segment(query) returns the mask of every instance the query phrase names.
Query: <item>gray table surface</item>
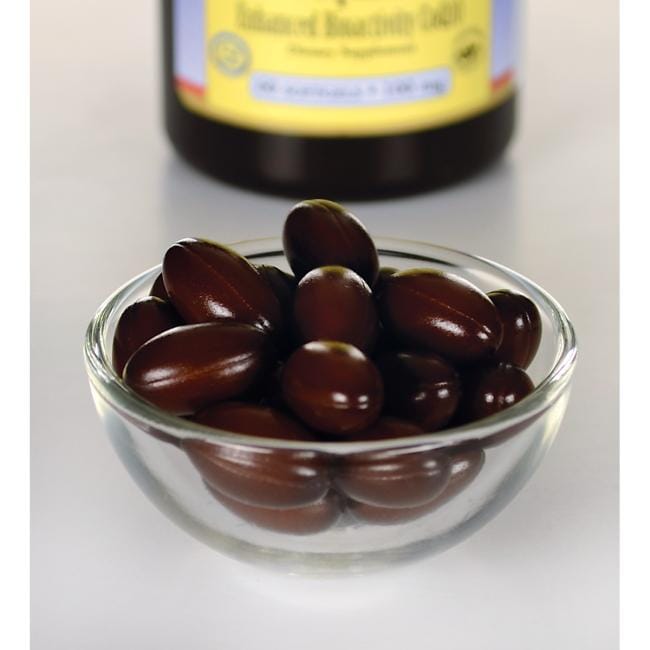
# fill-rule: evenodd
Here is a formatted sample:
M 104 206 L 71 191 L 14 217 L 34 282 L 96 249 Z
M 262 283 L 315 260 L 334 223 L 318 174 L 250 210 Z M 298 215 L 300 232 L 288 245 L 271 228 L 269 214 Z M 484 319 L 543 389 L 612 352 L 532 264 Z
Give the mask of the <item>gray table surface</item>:
M 558 440 L 537 473 L 508 509 L 471 539 L 440 556 L 391 573 L 349 580 L 321 582 L 264 575 L 214 553 L 171 524 L 148 503 L 120 464 L 101 429 L 88 392 L 80 351 L 85 325 L 100 301 L 117 285 L 158 261 L 162 250 L 177 237 L 199 234 L 226 241 L 278 233 L 290 202 L 232 188 L 200 176 L 176 158 L 162 133 L 159 113 L 157 3 L 95 0 L 84 2 L 36 0 L 32 3 L 32 286 L 32 617 L 34 650 L 281 648 L 285 650 L 367 647 L 376 649 L 444 647 L 448 650 L 611 650 L 617 646 L 617 549 L 618 159 L 617 2 L 527 2 L 525 84 L 519 134 L 504 161 L 474 181 L 439 193 L 398 200 L 352 205 L 375 234 L 395 234 L 457 247 L 501 261 L 534 279 L 558 298 L 575 322 L 581 349 L 572 400 Z

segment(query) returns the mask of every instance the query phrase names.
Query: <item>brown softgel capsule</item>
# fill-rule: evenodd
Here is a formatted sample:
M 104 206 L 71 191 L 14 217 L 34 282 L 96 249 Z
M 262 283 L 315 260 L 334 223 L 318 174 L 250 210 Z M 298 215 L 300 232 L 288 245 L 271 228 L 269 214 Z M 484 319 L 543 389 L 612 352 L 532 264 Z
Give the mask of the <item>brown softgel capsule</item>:
M 243 257 L 228 247 L 210 241 L 190 238 L 179 241 L 168 249 L 163 260 L 163 271 L 164 285 L 172 303 L 187 323 L 198 323 L 228 320 L 255 326 L 266 331 L 280 331 L 282 324 L 282 312 L 280 304 L 273 291 L 254 266 Z
M 279 449 L 212 443 L 203 440 L 192 439 L 183 441 L 182 447 L 207 484 L 227 497 L 252 506 L 268 508 L 295 508 L 313 504 L 321 500 L 330 488 L 330 460 L 326 455 L 313 451 Z M 270 439 L 301 441 L 313 441 L 313 437 L 302 425 L 284 414 L 270 408 L 240 403 L 226 403 L 210 407 L 191 418 L 196 422 L 218 429 Z
M 384 381 L 386 410 L 396 416 L 416 421 L 429 433 L 443 428 L 452 418 L 457 409 L 461 394 L 460 378 L 454 368 L 441 358 L 433 353 L 385 353 L 377 362 Z
M 334 491 L 330 491 L 324 498 L 312 504 L 296 508 L 264 508 L 245 504 L 224 495 L 206 483 L 206 487 L 213 497 L 233 513 L 245 521 L 258 527 L 280 533 L 295 535 L 313 535 L 331 528 L 342 515 L 342 505 L 340 496 Z
M 273 408 L 241 402 L 223 402 L 207 407 L 191 418 L 195 422 L 221 430 L 265 438 L 298 441 L 312 441 L 316 439 L 299 421 Z
M 541 319 L 539 311 L 534 303 L 524 295 L 505 290 L 498 290 L 487 294 L 497 309 L 500 318 L 503 325 L 503 334 L 502 341 L 495 353 L 494 358 L 499 361 L 509 363 L 524 369 L 528 368 L 537 353 L 541 341 L 542 329 Z
M 192 414 L 214 402 L 234 398 L 246 392 L 259 380 L 273 362 L 274 352 L 267 335 L 260 330 L 251 326 L 239 324 L 207 323 L 177 327 L 158 335 L 140 347 L 130 359 L 124 370 L 124 382 L 142 397 L 161 409 L 177 415 Z
M 366 429 L 353 435 L 349 440 L 358 441 L 368 441 L 404 438 L 421 435 L 425 432 L 423 429 L 413 422 L 392 417 L 383 416 L 379 418 L 376 422 Z
M 534 390 L 534 384 L 524 370 L 509 364 L 503 363 L 471 371 L 463 379 L 463 396 L 459 410 L 459 421 L 464 422 L 470 422 L 487 417 L 503 410 L 515 404 Z
M 262 277 L 272 289 L 282 308 L 283 315 L 286 319 L 290 318 L 297 282 L 294 276 L 272 265 L 257 265 L 256 268 Z
M 383 385 L 380 374 L 374 365 L 358 348 L 345 343 L 326 341 L 318 341 L 305 344 L 291 355 L 284 368 L 282 379 L 282 388 L 285 401 L 300 419 L 316 430 L 343 437 L 368 428 L 379 416 L 383 403 Z
M 449 457 L 451 464 L 451 473 L 449 482 L 446 488 L 435 500 L 435 505 L 439 506 L 451 500 L 477 478 L 485 463 L 485 452 L 481 447 L 474 445 L 444 451 Z
M 450 501 L 471 484 L 481 471 L 485 461 L 485 452 L 479 447 L 458 450 L 446 451 L 451 464 L 449 481 L 443 491 L 432 500 L 420 506 L 405 508 L 389 508 L 375 506 L 352 500 L 348 500 L 347 505 L 349 512 L 359 521 L 376 525 L 394 525 L 414 520 L 429 514 Z
M 339 341 L 351 344 L 366 352 L 374 345 L 378 331 L 378 321 L 377 312 L 370 288 L 364 280 L 355 272 L 340 266 L 328 266 L 314 269 L 305 275 L 300 282 L 296 291 L 293 309 L 293 319 L 297 334 L 301 341 L 328 340 Z
M 162 273 L 159 273 L 154 282 L 149 293 L 150 296 L 159 298 L 159 299 L 170 302 L 169 297 L 164 285 Z
M 379 299 L 383 291 L 386 281 L 391 277 L 399 272 L 399 269 L 392 267 L 381 267 L 379 270 L 378 276 L 374 286 L 373 287 L 373 294 L 376 300 Z
M 484 449 L 500 446 L 507 443 L 521 434 L 524 434 L 530 430 L 532 424 L 541 419 L 546 415 L 548 407 L 536 413 L 532 416 L 524 419 L 514 424 L 509 424 L 500 428 L 493 433 L 485 437 L 481 437 L 480 443 Z
M 475 362 L 489 357 L 499 346 L 502 336 L 502 325 L 495 306 L 486 295 L 468 281 L 453 275 L 429 269 L 415 269 L 395 274 L 387 279 L 380 301 L 382 321 L 387 330 L 403 343 L 436 353 L 454 362 Z
M 299 280 L 312 269 L 329 265 L 339 265 L 351 269 L 357 273 L 372 287 L 376 281 L 379 267 L 378 255 L 374 243 L 366 230 L 359 220 L 337 203 L 321 199 L 302 201 L 291 210 L 284 224 L 283 241 L 285 254 L 294 273 Z
M 170 304 L 156 297 L 141 298 L 126 308 L 118 320 L 114 336 L 112 358 L 115 371 L 121 376 L 127 362 L 139 347 L 159 334 L 182 324 L 181 320 Z
M 429 502 L 416 507 L 392 508 L 376 506 L 361 502 L 351 499 L 346 500 L 346 509 L 356 521 L 363 523 L 382 526 L 396 525 L 416 520 L 428 514 L 437 507 Z
M 450 461 L 446 455 L 436 450 L 423 450 L 396 449 L 384 451 L 358 453 L 346 456 L 336 478 L 336 483 L 347 496 L 353 500 L 374 506 L 394 508 L 417 507 L 428 503 L 442 492 L 448 484 L 451 470 Z

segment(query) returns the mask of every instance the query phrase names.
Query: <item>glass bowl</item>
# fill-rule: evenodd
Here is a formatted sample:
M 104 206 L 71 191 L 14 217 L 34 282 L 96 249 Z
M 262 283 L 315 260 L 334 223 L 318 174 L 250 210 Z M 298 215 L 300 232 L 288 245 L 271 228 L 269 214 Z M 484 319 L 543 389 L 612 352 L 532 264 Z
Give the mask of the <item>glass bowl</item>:
M 382 265 L 399 268 L 428 267 L 453 272 L 486 291 L 508 289 L 527 295 L 540 309 L 543 330 L 539 352 L 528 371 L 537 388 L 530 395 L 507 410 L 475 423 L 406 439 L 365 442 L 300 442 L 264 439 L 211 429 L 168 414 L 142 400 L 124 384 L 112 369 L 110 349 L 116 322 L 126 306 L 147 294 L 161 267 L 144 272 L 120 288 L 102 304 L 87 329 L 85 357 L 94 402 L 116 452 L 137 484 L 159 509 L 190 534 L 228 556 L 290 572 L 316 574 L 369 571 L 441 552 L 468 537 L 505 507 L 533 473 L 556 436 L 567 405 L 576 356 L 574 329 L 560 305 L 546 292 L 522 276 L 494 262 L 443 247 L 395 239 L 376 238 Z M 253 261 L 288 269 L 279 238 L 234 243 L 233 248 Z

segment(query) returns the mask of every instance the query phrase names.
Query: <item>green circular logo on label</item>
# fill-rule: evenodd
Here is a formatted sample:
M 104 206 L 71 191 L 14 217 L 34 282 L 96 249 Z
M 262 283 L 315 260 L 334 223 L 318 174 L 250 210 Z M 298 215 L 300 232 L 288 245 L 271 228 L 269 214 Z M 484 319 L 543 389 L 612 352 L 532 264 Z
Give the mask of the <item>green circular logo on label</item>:
M 234 33 L 224 31 L 216 34 L 209 42 L 209 59 L 221 72 L 229 76 L 236 77 L 242 75 L 248 70 L 251 60 L 251 54 L 250 49 L 247 44 L 241 37 Z
M 453 57 L 455 64 L 460 70 L 469 71 L 473 69 L 485 58 L 487 51 L 485 35 L 480 30 L 474 29 L 468 29 L 463 32 L 455 39 L 454 46 Z

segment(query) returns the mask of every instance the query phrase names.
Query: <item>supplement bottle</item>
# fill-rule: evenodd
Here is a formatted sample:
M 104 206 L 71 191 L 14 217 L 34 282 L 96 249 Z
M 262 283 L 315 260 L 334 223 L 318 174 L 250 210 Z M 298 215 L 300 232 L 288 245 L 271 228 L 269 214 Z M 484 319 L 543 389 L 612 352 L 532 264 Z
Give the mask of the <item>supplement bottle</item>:
M 284 194 L 333 198 L 376 197 L 432 188 L 458 181 L 480 170 L 501 155 L 513 134 L 517 84 L 516 72 L 520 0 L 248 0 L 163 0 L 163 30 L 165 121 L 168 134 L 177 151 L 192 164 L 217 177 L 233 183 Z

